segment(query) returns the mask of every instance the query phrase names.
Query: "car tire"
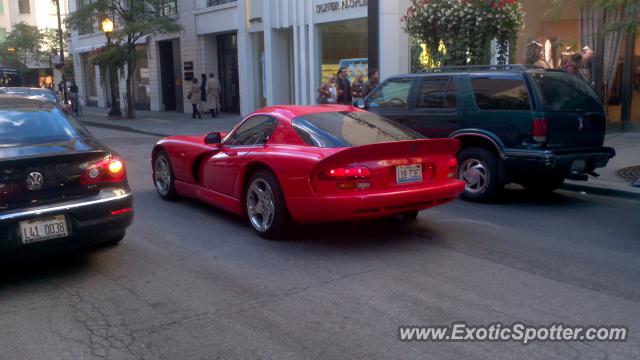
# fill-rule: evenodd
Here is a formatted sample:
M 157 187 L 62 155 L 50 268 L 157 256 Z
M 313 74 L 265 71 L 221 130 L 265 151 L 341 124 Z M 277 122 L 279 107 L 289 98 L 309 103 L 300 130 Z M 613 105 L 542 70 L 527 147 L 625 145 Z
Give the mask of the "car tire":
M 282 189 L 274 174 L 267 170 L 260 170 L 252 175 L 245 190 L 245 208 L 250 227 L 261 237 L 272 240 L 277 240 L 284 234 L 286 227 L 290 220 Z
M 164 150 L 160 150 L 154 159 L 153 166 L 153 180 L 156 190 L 162 199 L 169 201 L 173 201 L 177 199 L 178 195 L 175 189 L 175 178 L 170 159 L 166 152 Z
M 464 200 L 475 202 L 490 202 L 495 200 L 504 187 L 500 180 L 500 174 L 499 159 L 497 154 L 485 148 L 479 147 L 472 147 L 463 150 L 458 155 L 458 169 L 457 174 L 459 179 L 465 182 L 465 189 L 461 196 Z
M 556 190 L 561 187 L 565 180 L 564 176 L 550 176 L 550 177 L 526 183 L 522 185 L 529 191 L 538 194 L 545 194 L 550 193 Z

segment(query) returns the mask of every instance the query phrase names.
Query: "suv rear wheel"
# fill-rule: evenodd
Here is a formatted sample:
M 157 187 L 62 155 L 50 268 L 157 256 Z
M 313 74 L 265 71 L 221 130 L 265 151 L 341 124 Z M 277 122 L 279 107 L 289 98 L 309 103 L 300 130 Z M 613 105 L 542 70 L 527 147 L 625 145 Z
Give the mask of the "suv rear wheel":
M 459 179 L 465 182 L 465 189 L 461 196 L 467 201 L 480 202 L 488 202 L 494 200 L 503 188 L 503 184 L 500 182 L 499 169 L 499 162 L 498 155 L 488 149 L 480 147 L 472 147 L 462 151 L 457 155 L 459 165 L 457 174 Z

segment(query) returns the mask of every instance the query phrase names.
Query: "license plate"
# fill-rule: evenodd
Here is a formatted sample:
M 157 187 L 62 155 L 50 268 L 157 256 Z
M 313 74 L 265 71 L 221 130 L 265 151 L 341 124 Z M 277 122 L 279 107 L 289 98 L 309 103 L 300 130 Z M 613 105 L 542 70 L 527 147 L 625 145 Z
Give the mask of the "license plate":
M 36 219 L 19 222 L 23 244 L 27 244 L 42 241 L 68 236 L 68 229 L 64 215 L 52 216 L 54 217 Z
M 570 171 L 574 171 L 581 172 L 585 170 L 586 169 L 587 161 L 586 159 L 582 159 L 578 160 L 574 160 L 572 163 Z
M 404 165 L 396 167 L 396 180 L 398 184 L 402 184 L 416 182 L 422 182 L 422 167 L 421 163 L 416 165 Z

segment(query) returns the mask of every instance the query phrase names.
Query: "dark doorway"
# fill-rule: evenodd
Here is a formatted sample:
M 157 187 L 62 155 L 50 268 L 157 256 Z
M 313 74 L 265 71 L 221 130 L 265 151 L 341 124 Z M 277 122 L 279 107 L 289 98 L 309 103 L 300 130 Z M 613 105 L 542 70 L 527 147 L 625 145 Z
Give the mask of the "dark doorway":
M 240 113 L 239 85 L 238 68 L 237 43 L 237 35 L 235 34 L 225 34 L 217 36 L 218 66 L 219 79 L 222 89 L 221 107 L 223 112 L 227 112 Z
M 182 82 L 180 52 L 180 46 L 178 38 L 173 40 L 163 41 L 158 42 L 159 46 L 160 65 L 161 75 L 162 101 L 165 111 L 171 111 L 184 112 L 184 106 L 182 96 Z

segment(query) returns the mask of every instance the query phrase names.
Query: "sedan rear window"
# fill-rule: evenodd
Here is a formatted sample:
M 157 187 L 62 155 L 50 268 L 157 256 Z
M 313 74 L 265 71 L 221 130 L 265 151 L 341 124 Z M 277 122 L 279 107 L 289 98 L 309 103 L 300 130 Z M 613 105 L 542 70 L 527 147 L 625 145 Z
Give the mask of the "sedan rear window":
M 568 75 L 563 73 L 555 73 L 550 72 L 546 73 L 535 73 L 531 75 L 538 86 L 543 97 L 546 111 L 603 111 L 598 97 L 585 81 L 577 77 Z
M 395 122 L 368 112 L 323 112 L 301 116 L 294 119 L 292 125 L 298 134 L 308 145 L 325 148 L 335 148 L 357 146 L 379 143 L 409 140 L 421 139 L 425 138 L 418 133 Z
M 74 119 L 68 116 L 58 108 L 54 108 L 49 110 L 41 109 L 6 109 L 0 109 L 0 146 L 7 146 L 23 144 L 34 144 L 60 141 L 64 141 L 88 135 L 82 126 Z

